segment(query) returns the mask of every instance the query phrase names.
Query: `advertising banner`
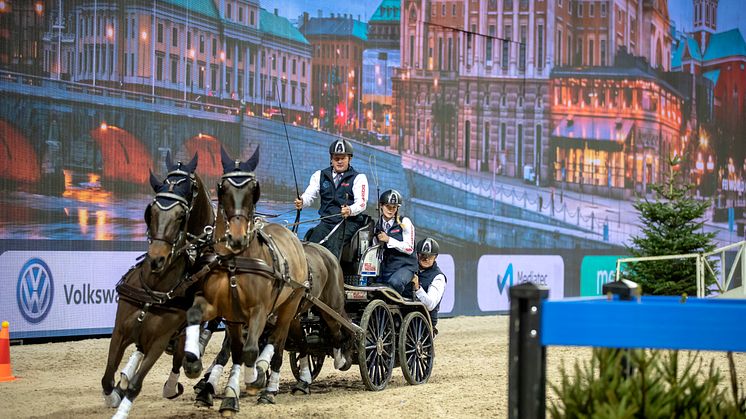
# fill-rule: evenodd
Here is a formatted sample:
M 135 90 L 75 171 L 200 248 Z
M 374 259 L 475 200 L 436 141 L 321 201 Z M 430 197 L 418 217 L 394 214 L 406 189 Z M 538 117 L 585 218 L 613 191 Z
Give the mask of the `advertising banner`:
M 602 295 L 602 288 L 604 284 L 615 280 L 617 258 L 618 259 L 626 256 L 614 256 L 604 255 L 602 256 L 585 256 L 582 261 L 580 272 L 580 296 L 598 296 Z
M 444 254 L 439 254 L 436 260 L 438 266 L 446 277 L 447 280 L 446 287 L 443 297 L 440 304 L 439 314 L 451 313 L 455 303 L 455 298 L 456 280 L 454 259 L 452 255 Z
M 495 311 L 507 311 L 509 307 L 509 297 L 508 290 L 511 286 L 526 282 L 530 282 L 549 287 L 549 299 L 561 299 L 564 295 L 564 263 L 562 257 L 557 255 L 484 255 L 479 259 L 477 271 L 478 271 L 477 286 L 479 309 L 484 312 Z
M 116 282 L 135 264 L 136 258 L 143 252 L 71 251 L 8 251 L 0 255 L 0 282 L 6 286 L 0 296 L 0 319 L 10 321 L 14 338 L 26 338 L 52 336 L 83 335 L 110 333 L 114 324 L 118 298 L 115 288 Z

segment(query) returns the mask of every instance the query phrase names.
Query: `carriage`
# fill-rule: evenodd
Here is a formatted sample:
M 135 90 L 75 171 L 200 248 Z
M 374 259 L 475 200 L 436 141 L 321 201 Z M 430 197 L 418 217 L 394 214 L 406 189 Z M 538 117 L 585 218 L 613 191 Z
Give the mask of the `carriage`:
M 385 285 L 372 282 L 378 275 L 379 269 L 378 253 L 379 245 L 372 246 L 373 228 L 374 223 L 368 216 L 365 226 L 357 231 L 350 242 L 343 249 L 340 260 L 345 280 L 345 308 L 350 320 L 336 318 L 354 335 L 353 350 L 353 363 L 358 365 L 363 382 L 368 390 L 377 391 L 385 389 L 391 379 L 394 368 L 400 367 L 407 383 L 415 385 L 427 382 L 431 374 L 434 363 L 433 326 L 428 310 L 421 302 L 404 299 L 393 289 Z M 323 367 L 326 356 L 332 356 L 332 349 L 324 322 L 320 315 L 320 310 L 328 310 L 322 302 L 312 300 L 313 307 L 300 315 L 304 342 L 296 342 L 289 337 L 285 348 L 290 354 L 291 369 L 296 379 L 300 378 L 299 353 L 302 346 L 309 356 L 311 374 L 314 381 Z

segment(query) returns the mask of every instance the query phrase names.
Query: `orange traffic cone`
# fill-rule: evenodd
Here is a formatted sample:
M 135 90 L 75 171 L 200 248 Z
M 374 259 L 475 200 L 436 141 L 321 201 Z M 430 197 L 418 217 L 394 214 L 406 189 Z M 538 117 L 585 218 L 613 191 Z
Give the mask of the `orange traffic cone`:
M 0 331 L 0 382 L 7 382 L 16 380 L 16 377 L 12 375 L 12 370 L 10 360 L 10 347 L 9 328 L 9 324 L 7 321 L 3 321 Z

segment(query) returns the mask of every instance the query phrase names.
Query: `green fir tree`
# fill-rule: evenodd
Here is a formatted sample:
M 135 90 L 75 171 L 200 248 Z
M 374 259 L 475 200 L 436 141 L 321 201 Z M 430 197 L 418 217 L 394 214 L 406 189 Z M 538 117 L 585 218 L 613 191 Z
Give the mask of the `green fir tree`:
M 712 251 L 715 247 L 712 241 L 716 233 L 703 231 L 704 215 L 710 205 L 710 201 L 699 201 L 692 196 L 693 186 L 684 181 L 674 168 L 681 162 L 677 156 L 669 162 L 669 173 L 662 183 L 651 186 L 655 195 L 655 200 L 644 199 L 637 202 L 634 207 L 640 214 L 640 220 L 643 226 L 640 235 L 631 237 L 632 245 L 627 248 L 634 257 L 693 254 Z M 624 277 L 638 283 L 646 295 L 696 295 L 696 258 L 670 260 L 637 262 L 627 265 Z M 714 275 L 706 269 L 705 287 L 707 288 L 716 281 Z

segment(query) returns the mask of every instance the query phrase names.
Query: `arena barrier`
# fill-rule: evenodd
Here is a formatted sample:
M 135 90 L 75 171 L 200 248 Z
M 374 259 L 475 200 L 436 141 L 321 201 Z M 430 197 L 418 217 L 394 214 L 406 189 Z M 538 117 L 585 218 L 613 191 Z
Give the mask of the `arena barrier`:
M 746 300 L 710 299 L 635 295 L 635 283 L 628 281 L 617 281 L 605 285 L 602 292 L 613 297 L 572 298 L 556 301 L 546 301 L 549 289 L 527 282 L 510 288 L 509 364 L 509 418 L 545 418 L 546 345 L 571 346 L 591 346 L 613 348 L 644 348 L 746 352 Z

